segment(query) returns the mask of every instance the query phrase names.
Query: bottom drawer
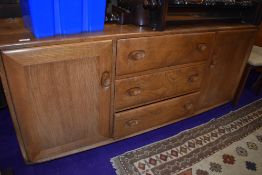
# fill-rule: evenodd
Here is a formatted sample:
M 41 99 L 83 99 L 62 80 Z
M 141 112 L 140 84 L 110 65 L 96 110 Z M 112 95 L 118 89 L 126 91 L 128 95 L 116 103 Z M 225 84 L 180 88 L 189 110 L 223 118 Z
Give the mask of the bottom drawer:
M 118 138 L 133 134 L 133 133 L 148 129 L 180 118 L 185 117 L 190 114 L 194 113 L 194 109 L 195 103 L 198 97 L 199 93 L 191 94 L 168 100 L 137 108 L 121 112 L 115 114 L 114 127 L 114 138 Z

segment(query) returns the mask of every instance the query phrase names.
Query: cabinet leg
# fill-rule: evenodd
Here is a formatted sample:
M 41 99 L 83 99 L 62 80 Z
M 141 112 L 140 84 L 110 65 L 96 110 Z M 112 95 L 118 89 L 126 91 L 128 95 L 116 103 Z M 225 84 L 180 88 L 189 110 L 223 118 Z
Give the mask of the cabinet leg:
M 248 77 L 251 70 L 252 70 L 253 66 L 252 66 L 249 64 L 247 64 L 243 73 L 237 89 L 234 96 L 232 103 L 236 106 L 238 103 L 241 96 L 246 83 Z
M 0 175 L 13 175 L 13 170 L 9 169 L 7 170 L 1 171 L 0 169 Z
M 4 93 L 1 81 L 0 83 L 0 109 L 5 107 L 6 106 L 6 102 Z
M 261 93 L 262 87 L 262 75 L 261 72 L 258 78 L 254 84 L 253 83 L 252 90 L 256 93 L 254 94 L 259 95 L 260 91 Z

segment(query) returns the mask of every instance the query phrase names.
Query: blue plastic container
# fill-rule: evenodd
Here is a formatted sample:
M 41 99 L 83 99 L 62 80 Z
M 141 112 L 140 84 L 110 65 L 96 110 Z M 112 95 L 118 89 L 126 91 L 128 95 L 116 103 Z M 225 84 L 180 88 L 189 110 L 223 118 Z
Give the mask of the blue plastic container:
M 25 25 L 32 31 L 37 38 L 39 38 L 57 35 L 73 34 L 78 33 L 85 32 L 102 31 L 104 28 L 104 20 L 105 16 L 106 0 L 20 0 L 20 5 L 22 9 L 24 21 Z

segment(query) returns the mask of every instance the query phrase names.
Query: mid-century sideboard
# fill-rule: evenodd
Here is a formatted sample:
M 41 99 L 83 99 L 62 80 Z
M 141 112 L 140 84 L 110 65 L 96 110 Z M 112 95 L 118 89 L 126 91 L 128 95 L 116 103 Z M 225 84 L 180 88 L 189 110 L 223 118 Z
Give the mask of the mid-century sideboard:
M 20 19 L 0 20 L 0 47 L 1 53 L 0 72 L 13 122 L 24 159 L 29 163 L 42 162 L 100 146 L 124 139 L 195 115 L 231 101 L 233 98 L 252 47 L 257 30 L 256 26 L 245 24 L 214 23 L 182 25 L 172 26 L 161 32 L 129 25 L 123 26 L 111 24 L 106 25 L 103 32 L 35 39 L 28 30 L 24 28 Z

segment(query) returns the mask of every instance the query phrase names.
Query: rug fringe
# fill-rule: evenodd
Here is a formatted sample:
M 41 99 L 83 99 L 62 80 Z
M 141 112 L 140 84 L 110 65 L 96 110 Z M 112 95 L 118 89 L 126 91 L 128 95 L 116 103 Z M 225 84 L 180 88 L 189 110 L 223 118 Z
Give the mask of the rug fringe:
M 120 162 L 118 158 L 118 156 L 111 158 L 110 161 L 113 167 L 114 168 L 117 175 L 123 175 L 123 172 L 120 172 L 122 168 L 123 167 L 119 166 Z
M 131 152 L 138 151 L 144 148 L 145 147 L 151 146 L 157 144 L 161 142 L 166 141 L 174 137 L 176 137 L 180 136 L 180 135 L 191 131 L 202 126 L 207 125 L 213 122 L 218 120 L 222 120 L 235 113 L 236 112 L 240 111 L 244 108 L 246 108 L 252 105 L 261 101 L 262 101 L 262 98 L 255 101 L 241 107 L 235 110 L 233 110 L 228 113 L 218 117 L 219 118 L 213 118 L 206 122 L 200 125 L 198 125 L 194 127 L 184 130 L 172 136 L 165 139 L 160 140 L 156 142 L 148 144 L 136 149 L 134 149 L 130 151 L 124 152 L 123 154 L 131 153 Z M 122 155 L 122 154 L 121 154 L 117 156 L 110 159 L 110 161 L 113 167 L 116 171 L 115 171 L 117 175 L 123 175 L 127 173 L 122 169 L 121 163 L 118 157 Z M 259 110 L 258 108 L 257 110 Z

